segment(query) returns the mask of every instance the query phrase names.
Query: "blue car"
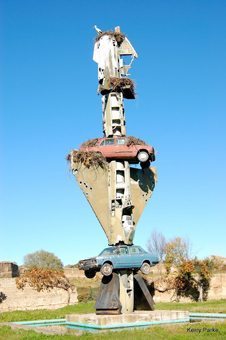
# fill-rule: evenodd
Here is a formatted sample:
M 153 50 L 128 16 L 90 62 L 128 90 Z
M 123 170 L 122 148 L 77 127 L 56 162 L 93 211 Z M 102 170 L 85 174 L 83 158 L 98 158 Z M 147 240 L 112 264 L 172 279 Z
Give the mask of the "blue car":
M 84 270 L 86 277 L 90 278 L 94 277 L 97 271 L 100 271 L 104 276 L 108 276 L 112 274 L 113 270 L 122 269 L 129 269 L 136 270 L 140 269 L 143 274 L 149 274 L 151 266 L 160 263 L 158 257 L 149 253 L 145 251 L 142 247 L 133 245 L 129 246 L 125 245 L 119 245 L 117 246 L 111 246 L 105 249 L 96 257 L 91 258 L 79 261 L 78 265 L 79 269 Z

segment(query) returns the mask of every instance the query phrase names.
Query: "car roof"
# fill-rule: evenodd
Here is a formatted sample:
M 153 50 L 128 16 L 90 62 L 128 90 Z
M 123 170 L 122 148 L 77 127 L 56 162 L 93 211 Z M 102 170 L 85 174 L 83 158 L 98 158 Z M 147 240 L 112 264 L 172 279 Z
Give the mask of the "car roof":
M 113 139 L 122 139 L 123 138 L 124 139 L 128 137 L 124 136 L 113 136 L 111 137 L 106 137 L 98 138 L 98 140 L 102 140 Z
M 106 249 L 112 249 L 125 247 L 129 248 L 134 247 L 142 248 L 142 247 L 137 245 L 133 245 L 119 244 L 121 245 L 116 245 L 105 248 Z

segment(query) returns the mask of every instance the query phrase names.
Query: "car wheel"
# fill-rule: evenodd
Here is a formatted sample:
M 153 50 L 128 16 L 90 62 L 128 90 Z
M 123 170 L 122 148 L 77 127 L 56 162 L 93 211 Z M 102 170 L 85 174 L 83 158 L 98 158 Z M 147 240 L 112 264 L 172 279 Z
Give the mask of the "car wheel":
M 104 263 L 106 264 L 103 264 L 100 270 L 101 274 L 105 276 L 109 276 L 111 275 L 113 270 L 113 266 L 109 263 Z
M 141 163 L 146 162 L 148 161 L 149 157 L 149 153 L 147 151 L 143 150 L 139 152 L 137 156 L 138 159 Z
M 87 270 L 84 272 L 86 277 L 92 279 L 90 278 L 94 278 L 96 274 L 97 273 L 93 270 Z
M 151 270 L 150 264 L 146 262 L 144 262 L 141 267 L 140 269 L 142 273 L 146 275 L 150 273 L 150 268 Z

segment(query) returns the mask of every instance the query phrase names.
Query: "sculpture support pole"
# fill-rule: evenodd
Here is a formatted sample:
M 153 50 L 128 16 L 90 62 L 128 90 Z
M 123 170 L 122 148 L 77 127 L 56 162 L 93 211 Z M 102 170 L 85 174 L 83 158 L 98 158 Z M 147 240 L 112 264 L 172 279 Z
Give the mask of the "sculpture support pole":
M 134 282 L 133 271 L 126 270 L 122 270 L 118 273 L 120 285 L 120 300 L 122 307 L 121 313 L 124 314 L 128 313 L 132 313 L 134 309 Z

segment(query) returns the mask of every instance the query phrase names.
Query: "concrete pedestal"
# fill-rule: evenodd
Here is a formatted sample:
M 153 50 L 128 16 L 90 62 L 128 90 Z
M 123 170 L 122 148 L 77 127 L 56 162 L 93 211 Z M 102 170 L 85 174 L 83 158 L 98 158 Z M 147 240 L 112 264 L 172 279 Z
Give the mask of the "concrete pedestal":
M 77 326 L 82 326 L 87 328 L 102 329 L 106 329 L 139 327 L 143 327 L 148 326 L 152 324 L 178 322 L 189 322 L 189 311 L 163 311 L 159 310 L 157 311 L 136 311 L 132 313 L 117 315 L 107 315 L 85 314 L 72 314 L 66 316 L 66 321 L 68 325 Z

